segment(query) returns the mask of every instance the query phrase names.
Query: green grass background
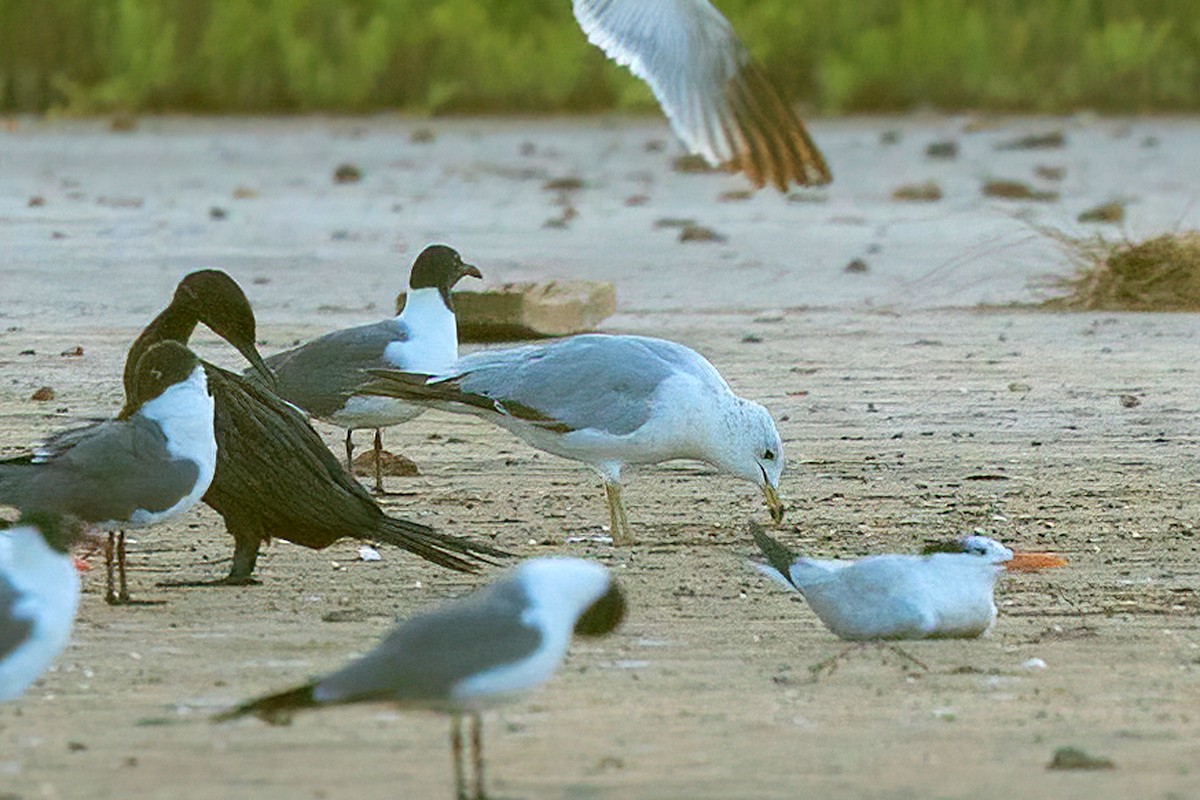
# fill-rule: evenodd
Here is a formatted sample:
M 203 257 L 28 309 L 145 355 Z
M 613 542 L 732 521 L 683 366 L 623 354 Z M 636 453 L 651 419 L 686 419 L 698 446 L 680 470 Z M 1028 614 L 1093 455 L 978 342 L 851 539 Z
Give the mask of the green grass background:
M 50 111 L 83 114 L 123 111 L 251 112 L 407 110 L 426 113 L 633 110 L 652 108 L 650 91 L 586 42 L 565 0 L 0 0 L 0 111 Z M 1200 110 L 1200 0 L 716 0 L 784 96 L 826 114 L 923 108 L 1058 112 L 1084 108 L 1120 112 Z

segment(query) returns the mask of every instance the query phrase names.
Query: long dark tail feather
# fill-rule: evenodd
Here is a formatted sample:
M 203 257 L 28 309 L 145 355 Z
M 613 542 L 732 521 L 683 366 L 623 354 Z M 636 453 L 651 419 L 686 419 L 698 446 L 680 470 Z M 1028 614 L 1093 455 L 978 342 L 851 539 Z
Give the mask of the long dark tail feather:
M 497 548 L 463 537 L 437 532 L 423 525 L 391 517 L 384 517 L 373 533 L 373 537 L 382 542 L 405 549 L 440 566 L 463 572 L 478 572 L 478 562 L 497 564 L 491 558 L 509 558 L 512 554 Z
M 254 715 L 273 725 L 289 724 L 292 716 L 296 711 L 320 705 L 313 696 L 315 684 L 309 684 L 281 693 L 262 697 L 211 717 L 211 722 L 222 722 L 249 715 Z
M 781 574 L 785 579 L 789 579 L 791 565 L 800 556 L 769 536 L 758 523 L 750 522 L 750 532 L 755 542 L 766 557 L 769 565 Z

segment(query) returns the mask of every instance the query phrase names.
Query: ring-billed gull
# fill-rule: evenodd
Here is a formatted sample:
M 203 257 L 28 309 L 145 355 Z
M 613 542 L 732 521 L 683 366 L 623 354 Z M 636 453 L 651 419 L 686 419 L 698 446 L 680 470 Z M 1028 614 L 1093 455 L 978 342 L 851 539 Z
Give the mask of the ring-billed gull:
M 777 94 L 723 15 L 707 0 L 573 0 L 575 16 L 590 41 L 649 85 L 673 128 L 689 151 L 700 155 L 712 165 L 745 174 L 758 188 L 769 182 L 782 192 L 793 182 L 802 185 L 826 184 L 832 179 L 825 161 L 792 109 Z
M 540 558 L 524 562 L 482 590 L 402 622 L 376 648 L 344 668 L 295 689 L 254 700 L 214 718 L 216 722 L 252 714 L 273 723 L 286 722 L 295 711 L 329 705 L 363 702 L 392 702 L 403 708 L 434 709 L 452 715 L 451 740 L 458 798 L 467 797 L 462 758 L 461 715 L 471 717 L 475 799 L 484 797 L 480 712 L 525 693 L 546 681 L 562 662 L 573 634 L 598 637 L 615 629 L 625 614 L 624 594 L 607 570 L 593 562 L 571 558 Z
M 772 417 L 762 405 L 736 396 L 716 369 L 702 355 L 678 343 L 642 336 L 585 334 L 543 344 L 473 353 L 460 359 L 452 369 L 432 376 L 416 376 L 395 371 L 372 370 L 373 379 L 361 391 L 392 396 L 454 411 L 476 414 L 503 426 L 536 448 L 591 465 L 604 479 L 614 545 L 633 543 L 620 491 L 621 471 L 628 465 L 652 464 L 675 459 L 696 459 L 760 487 L 776 523 L 784 516 L 777 485 L 784 466 L 781 439 Z
M 412 264 L 405 306 L 397 316 L 375 323 L 331 332 L 297 347 L 268 357 L 265 361 L 276 377 L 275 393 L 312 416 L 346 429 L 346 467 L 352 472 L 353 430 L 375 429 L 375 490 L 383 493 L 380 461 L 382 446 L 380 429 L 405 422 L 420 414 L 424 408 L 391 398 L 355 394 L 367 368 L 394 368 L 412 372 L 435 372 L 452 366 L 458 354 L 457 324 L 450 290 L 465 276 L 483 278 L 477 267 L 463 262 L 459 253 L 448 246 L 437 244 L 426 247 Z

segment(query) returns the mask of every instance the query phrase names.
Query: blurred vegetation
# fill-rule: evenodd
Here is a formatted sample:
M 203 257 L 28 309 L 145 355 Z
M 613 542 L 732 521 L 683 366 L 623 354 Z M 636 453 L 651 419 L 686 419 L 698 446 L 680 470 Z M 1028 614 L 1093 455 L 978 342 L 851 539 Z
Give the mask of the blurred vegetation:
M 427 112 L 641 109 L 654 105 L 649 90 L 589 45 L 574 21 L 569 0 L 347 0 L 319 3 L 297 0 L 0 0 L 0 111 L 64 111 L 68 113 L 177 110 L 227 112 L 400 109 Z M 785 96 L 826 112 L 901 110 L 918 106 L 1064 112 L 1080 108 L 1117 111 L 1200 109 L 1200 20 L 1195 0 L 716 0 Z

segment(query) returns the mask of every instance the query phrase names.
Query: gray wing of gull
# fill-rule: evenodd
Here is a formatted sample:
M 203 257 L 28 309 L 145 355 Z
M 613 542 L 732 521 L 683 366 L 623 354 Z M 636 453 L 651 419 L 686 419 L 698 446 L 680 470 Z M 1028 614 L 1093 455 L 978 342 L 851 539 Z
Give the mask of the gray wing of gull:
M 783 192 L 792 181 L 801 185 L 827 183 L 832 179 L 827 165 L 791 108 L 779 97 L 720 12 L 707 0 L 573 0 L 574 14 L 590 42 L 649 85 L 672 126 L 689 151 L 702 155 L 710 164 L 744 172 L 757 187 L 770 182 Z
M 22 596 L 3 574 L 0 574 L 0 660 L 12 653 L 32 635 L 34 624 L 33 619 L 15 616 L 16 607 Z
M 68 445 L 62 443 L 49 460 L 31 457 L 0 462 L 0 503 L 14 506 L 23 511 L 43 510 L 72 515 L 91 523 L 128 520 L 137 509 L 158 513 L 167 510 L 191 491 L 199 474 L 199 467 L 193 461 L 173 458 L 167 449 L 166 440 L 158 426 L 137 414 L 126 420 L 111 420 L 76 434 Z
M 613 435 L 626 435 L 640 428 L 654 414 L 656 391 L 669 377 L 681 373 L 725 385 L 716 370 L 695 352 L 674 343 L 646 337 L 581 335 L 551 343 L 500 351 L 482 351 L 458 360 L 451 381 L 464 393 L 486 397 L 503 406 L 515 403 L 559 424 L 564 431 L 590 429 Z
M 533 654 L 542 643 L 541 631 L 522 622 L 522 614 L 530 605 L 526 594 L 518 580 L 508 579 L 439 609 L 411 618 L 388 635 L 378 647 L 360 659 L 318 681 L 313 694 L 319 702 L 352 702 L 364 700 L 389 700 L 419 704 L 435 704 L 449 698 L 457 684 L 480 673 L 518 661 Z
M 276 394 L 318 418 L 330 416 L 340 410 L 364 378 L 364 370 L 399 366 L 403 370 L 404 363 L 397 365 L 385 361 L 384 352 L 390 343 L 409 339 L 407 327 L 392 318 L 381 322 L 332 332 L 292 349 L 268 357 L 265 361 L 275 374 L 277 381 Z M 252 370 L 245 370 L 244 377 L 261 385 L 261 378 Z

